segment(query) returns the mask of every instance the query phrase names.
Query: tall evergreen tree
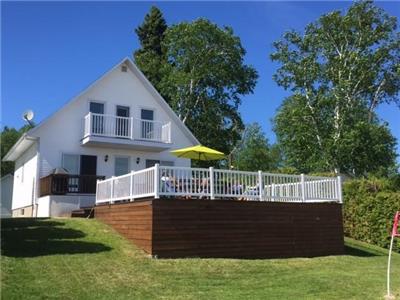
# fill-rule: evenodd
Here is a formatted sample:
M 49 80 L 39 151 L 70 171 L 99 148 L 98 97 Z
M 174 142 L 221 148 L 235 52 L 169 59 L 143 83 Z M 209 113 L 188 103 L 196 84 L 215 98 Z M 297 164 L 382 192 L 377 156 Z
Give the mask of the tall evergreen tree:
M 161 11 L 156 6 L 152 6 L 149 13 L 145 17 L 143 23 L 134 30 L 138 36 L 141 46 L 142 47 L 134 52 L 134 58 L 137 65 L 155 87 L 159 90 L 159 86 L 162 76 L 162 69 L 166 62 L 165 53 L 162 44 L 167 26 L 166 22 Z

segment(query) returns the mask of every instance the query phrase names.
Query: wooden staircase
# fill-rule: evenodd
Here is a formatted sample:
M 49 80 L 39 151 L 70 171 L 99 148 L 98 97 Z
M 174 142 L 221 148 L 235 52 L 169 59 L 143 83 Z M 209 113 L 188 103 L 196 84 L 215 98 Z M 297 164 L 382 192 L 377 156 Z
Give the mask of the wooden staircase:
M 94 211 L 93 207 L 82 207 L 81 209 L 75 210 L 71 212 L 71 217 L 74 218 L 93 218 L 94 216 Z

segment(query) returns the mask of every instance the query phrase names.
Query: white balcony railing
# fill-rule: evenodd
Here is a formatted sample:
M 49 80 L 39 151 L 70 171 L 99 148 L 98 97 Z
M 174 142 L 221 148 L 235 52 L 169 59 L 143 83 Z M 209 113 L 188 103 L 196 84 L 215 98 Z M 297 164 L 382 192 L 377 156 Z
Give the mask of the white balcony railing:
M 131 200 L 151 196 L 157 198 L 161 196 L 191 197 L 211 199 L 231 199 L 309 203 L 314 202 L 337 202 L 342 203 L 341 177 L 321 177 L 301 175 L 274 174 L 270 173 L 223 170 L 211 168 L 190 168 L 161 166 L 157 164 L 153 167 L 139 171 L 134 171 L 125 175 L 97 182 L 96 203 L 111 202 L 122 200 Z
M 91 136 L 97 136 L 121 138 L 136 140 L 142 140 L 169 143 L 171 142 L 171 122 L 165 123 L 156 121 L 139 119 L 131 117 L 122 117 L 111 115 L 89 113 L 84 118 L 84 137 Z

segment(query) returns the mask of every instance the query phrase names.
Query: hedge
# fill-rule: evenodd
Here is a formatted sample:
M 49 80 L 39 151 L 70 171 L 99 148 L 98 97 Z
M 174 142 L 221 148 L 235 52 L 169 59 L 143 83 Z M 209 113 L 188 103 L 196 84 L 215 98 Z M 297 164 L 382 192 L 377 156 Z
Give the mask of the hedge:
M 377 245 L 385 248 L 389 248 L 390 242 L 390 236 L 395 212 L 400 209 L 400 190 L 397 183 L 391 180 L 385 178 L 383 179 L 373 178 L 369 179 L 350 180 L 344 183 L 344 187 L 343 192 L 344 196 L 343 213 L 345 235 L 358 240 Z M 394 250 L 400 253 L 400 238 L 395 238 Z

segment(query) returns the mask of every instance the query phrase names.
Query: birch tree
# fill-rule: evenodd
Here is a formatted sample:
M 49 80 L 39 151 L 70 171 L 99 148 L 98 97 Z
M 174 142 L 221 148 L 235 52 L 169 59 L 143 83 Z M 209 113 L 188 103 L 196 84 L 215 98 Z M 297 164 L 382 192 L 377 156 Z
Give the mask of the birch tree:
M 271 54 L 271 59 L 281 64 L 273 78 L 279 85 L 292 92 L 281 107 L 275 119 L 275 130 L 280 141 L 285 145 L 283 149 L 291 164 L 303 170 L 323 170 L 361 173 L 374 170 L 378 167 L 372 162 L 373 167 L 368 166 L 371 158 L 376 156 L 372 149 L 386 149 L 387 163 L 383 163 L 384 168 L 389 163 L 393 164 L 394 140 L 386 125 L 380 124 L 375 112 L 378 106 L 383 103 L 399 104 L 400 74 L 400 35 L 397 29 L 397 20 L 369 1 L 357 1 L 344 13 L 337 11 L 324 15 L 306 27 L 303 34 L 293 31 L 285 33 L 282 39 L 274 43 L 275 52 Z M 357 149 L 363 153 L 357 154 L 351 148 L 358 143 L 348 139 L 349 135 L 360 138 L 365 137 L 365 149 Z M 351 164 L 351 160 L 356 161 L 356 154 L 365 158 L 363 163 Z M 375 139 L 372 134 L 380 134 L 381 139 Z M 374 143 L 372 148 L 367 142 Z M 357 133 L 353 131 L 363 129 Z

